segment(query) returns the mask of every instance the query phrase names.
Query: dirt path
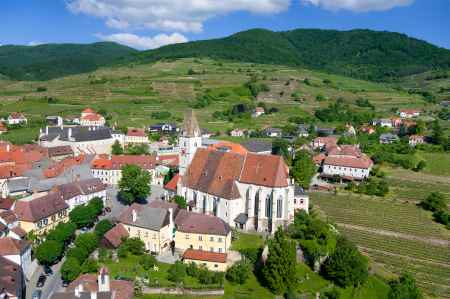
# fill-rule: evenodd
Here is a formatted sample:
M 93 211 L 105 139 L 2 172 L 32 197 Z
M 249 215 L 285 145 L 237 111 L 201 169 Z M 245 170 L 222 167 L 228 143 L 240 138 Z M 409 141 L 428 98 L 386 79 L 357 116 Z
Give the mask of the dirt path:
M 375 234 L 403 239 L 408 240 L 418 241 L 438 246 L 441 246 L 449 248 L 450 246 L 450 241 L 448 240 L 432 238 L 428 238 L 402 233 L 384 230 L 371 228 L 360 226 L 341 223 L 337 223 L 338 227 L 340 226 L 346 228 L 356 230 L 373 233 Z

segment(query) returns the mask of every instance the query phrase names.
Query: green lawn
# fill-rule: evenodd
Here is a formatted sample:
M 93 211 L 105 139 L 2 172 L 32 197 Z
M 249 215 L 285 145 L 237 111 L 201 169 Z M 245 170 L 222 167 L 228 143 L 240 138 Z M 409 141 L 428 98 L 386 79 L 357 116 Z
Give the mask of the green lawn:
M 259 248 L 263 246 L 265 242 L 264 238 L 262 236 L 254 234 L 250 234 L 239 232 L 238 232 L 234 235 L 235 239 L 232 243 L 232 250 L 240 251 L 241 250 L 249 248 Z
M 450 154 L 448 153 L 420 153 L 420 156 L 424 158 L 426 162 L 426 166 L 424 170 L 424 172 L 429 173 L 434 175 L 445 176 L 450 176 Z

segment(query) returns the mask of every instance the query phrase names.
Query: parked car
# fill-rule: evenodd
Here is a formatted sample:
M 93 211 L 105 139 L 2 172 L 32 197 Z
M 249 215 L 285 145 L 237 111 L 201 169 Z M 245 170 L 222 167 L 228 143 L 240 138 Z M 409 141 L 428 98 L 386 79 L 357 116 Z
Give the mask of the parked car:
M 44 274 L 41 274 L 38 279 L 36 286 L 36 287 L 40 288 L 44 286 L 45 283 L 47 278 Z
M 84 227 L 80 229 L 81 233 L 85 233 L 89 231 L 89 228 L 88 227 Z
M 105 210 L 104 208 L 105 212 L 110 213 L 111 212 L 111 208 L 109 207 L 105 207 Z
M 43 269 L 44 269 L 44 273 L 48 276 L 52 275 L 53 273 L 53 269 L 52 271 L 51 267 L 47 266 L 44 266 Z
M 62 287 L 66 288 L 67 287 L 68 287 L 70 283 L 68 281 L 64 281 L 63 279 L 62 283 Z
M 41 299 L 42 295 L 42 291 L 40 290 L 35 290 L 32 295 L 32 299 Z

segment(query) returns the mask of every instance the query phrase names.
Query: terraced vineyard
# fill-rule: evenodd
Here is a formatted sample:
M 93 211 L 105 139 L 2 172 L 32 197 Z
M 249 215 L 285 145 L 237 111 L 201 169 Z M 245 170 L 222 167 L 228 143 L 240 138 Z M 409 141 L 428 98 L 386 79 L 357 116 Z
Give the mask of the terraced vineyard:
M 422 289 L 428 294 L 450 299 L 450 233 L 442 226 L 432 221 L 430 213 L 423 210 L 410 203 L 403 203 L 387 199 L 373 198 L 351 194 L 337 195 L 322 193 L 311 193 L 311 202 L 320 208 L 330 220 L 336 222 L 340 232 L 354 242 L 377 264 L 383 265 L 385 269 L 397 274 L 407 270 L 413 273 Z

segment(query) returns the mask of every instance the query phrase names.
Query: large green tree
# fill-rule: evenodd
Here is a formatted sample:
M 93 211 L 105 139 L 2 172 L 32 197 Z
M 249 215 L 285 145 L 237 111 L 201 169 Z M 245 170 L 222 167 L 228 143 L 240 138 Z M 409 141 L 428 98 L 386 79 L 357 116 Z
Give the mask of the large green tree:
M 336 250 L 327 259 L 322 266 L 321 272 L 327 279 L 331 280 L 341 287 L 358 286 L 364 283 L 368 278 L 368 263 L 366 258 L 360 254 L 356 246 L 346 239 L 342 237 L 338 239 Z
M 99 221 L 95 227 L 94 231 L 99 238 L 102 238 L 106 232 L 107 232 L 114 227 L 113 223 L 110 220 L 106 219 L 102 219 L 104 220 Z
M 36 257 L 40 264 L 43 265 L 52 265 L 54 264 L 61 258 L 63 250 L 63 244 L 60 242 L 52 240 L 47 240 L 42 243 L 37 247 L 36 252 Z
M 75 235 L 76 228 L 77 228 L 75 224 L 71 222 L 67 222 L 69 223 L 61 223 L 56 226 L 53 230 L 49 232 L 46 238 L 46 240 L 53 240 L 62 243 L 66 243 L 72 240 Z
M 306 189 L 308 189 L 310 184 L 313 177 L 316 172 L 316 167 L 314 163 L 310 154 L 306 151 L 301 151 L 297 153 L 293 163 L 292 170 L 292 176 L 297 184 L 301 186 Z
M 145 200 L 149 196 L 151 192 L 151 175 L 147 171 L 142 169 L 136 165 L 125 165 L 122 169 L 122 177 L 119 183 L 119 196 L 120 200 L 127 204 L 132 204 L 133 202 Z
M 268 246 L 269 252 L 268 257 L 264 266 L 262 269 L 262 275 L 269 288 L 277 294 L 283 294 L 288 289 L 294 287 L 297 281 L 296 270 L 296 247 L 294 242 L 288 239 L 283 230 L 280 227 L 275 233 L 273 239 L 270 240 Z
M 124 152 L 123 148 L 117 139 L 114 144 L 112 146 L 112 154 L 115 155 L 122 155 Z
M 391 299 L 422 299 L 423 296 L 420 290 L 417 286 L 414 278 L 409 274 L 405 273 L 397 280 L 392 281 L 390 284 L 391 288 L 388 298 Z
M 74 242 L 77 247 L 81 247 L 85 249 L 88 253 L 89 254 L 93 252 L 97 247 L 98 245 L 98 240 L 99 242 L 97 235 L 93 233 L 85 233 L 80 235 L 79 235 Z
M 78 260 L 74 258 L 68 257 L 64 263 L 61 268 L 61 278 L 65 281 L 70 282 L 74 280 L 78 277 L 81 272 L 81 267 Z
M 88 205 L 89 206 L 78 206 L 73 209 L 69 214 L 69 219 L 70 217 L 71 222 L 75 223 L 78 228 L 89 227 L 93 226 L 96 220 L 97 215 L 96 210 L 92 207 Z
M 424 200 L 421 201 L 420 205 L 425 209 L 434 212 L 442 210 L 446 210 L 447 206 L 446 207 L 445 199 L 443 194 L 439 192 L 432 192 L 431 194 L 427 196 Z
M 445 141 L 445 138 L 444 131 L 438 120 L 435 120 L 432 125 L 432 139 L 434 143 L 440 145 L 444 145 Z

